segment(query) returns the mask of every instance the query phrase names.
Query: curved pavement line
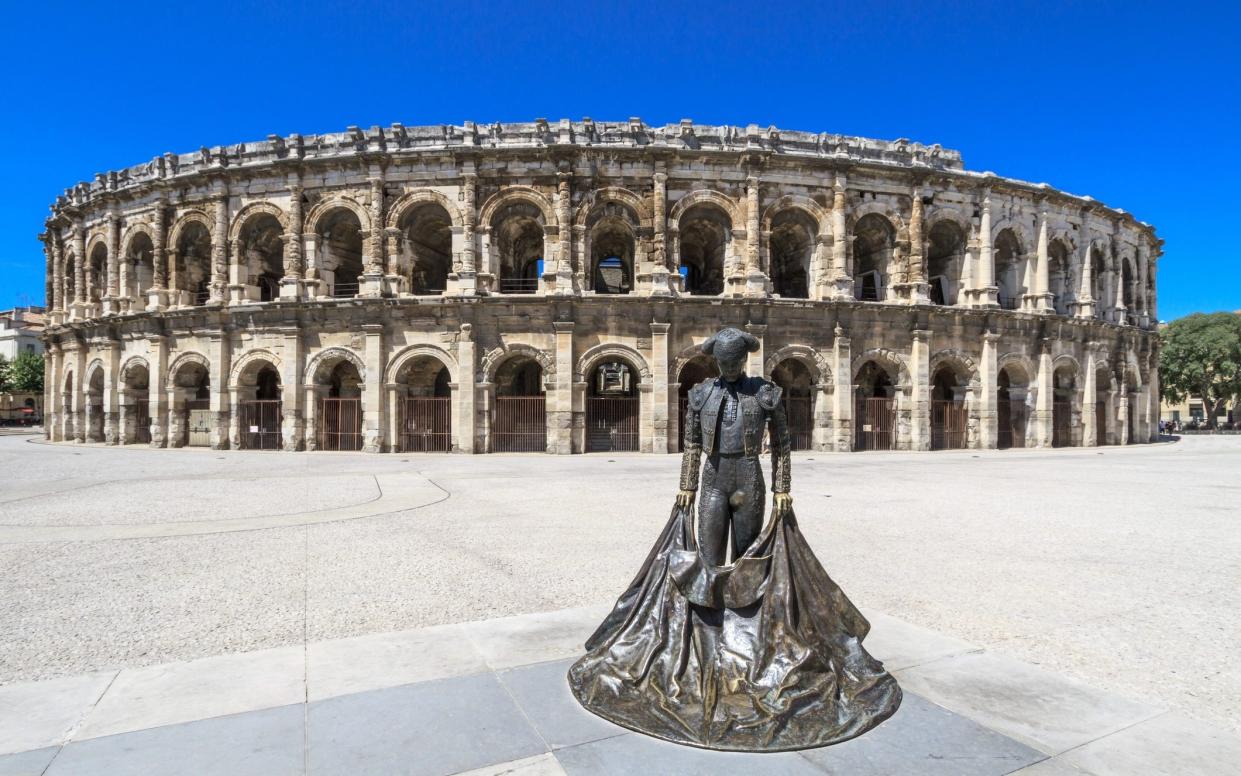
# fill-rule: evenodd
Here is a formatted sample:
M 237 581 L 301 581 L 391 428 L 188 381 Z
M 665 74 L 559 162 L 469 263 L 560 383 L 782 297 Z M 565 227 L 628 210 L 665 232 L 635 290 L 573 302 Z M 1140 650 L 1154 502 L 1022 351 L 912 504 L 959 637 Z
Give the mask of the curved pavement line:
M 447 499 L 450 493 L 422 475 L 411 473 L 374 474 L 381 493 L 379 498 L 357 504 L 322 511 L 197 521 L 125 525 L 23 526 L 0 525 L 0 544 L 160 538 L 301 526 L 379 516 L 431 505 Z

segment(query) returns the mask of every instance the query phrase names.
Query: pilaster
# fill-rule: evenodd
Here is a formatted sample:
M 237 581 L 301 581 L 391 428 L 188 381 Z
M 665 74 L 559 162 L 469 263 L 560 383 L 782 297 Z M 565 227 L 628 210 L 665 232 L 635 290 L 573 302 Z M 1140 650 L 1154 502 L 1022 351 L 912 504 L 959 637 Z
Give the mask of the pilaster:
M 463 453 L 472 454 L 480 450 L 476 444 L 478 433 L 476 426 L 476 387 L 477 381 L 476 344 L 473 338 L 472 323 L 463 323 L 460 327 L 456 353 L 458 369 L 455 379 L 458 386 L 456 393 L 454 425 L 454 450 Z
M 670 451 L 669 438 L 671 405 L 669 391 L 668 334 L 672 324 L 665 322 L 651 322 L 651 349 L 650 356 L 652 396 L 652 426 L 644 436 L 651 441 L 644 448 L 644 452 L 663 453 Z
M 832 375 L 834 386 L 832 398 L 833 420 L 832 436 L 834 449 L 839 453 L 853 450 L 853 387 L 851 341 L 838 324 L 835 328 L 832 350 Z
M 228 449 L 230 445 L 230 415 L 235 408 L 231 407 L 228 392 L 231 367 L 231 341 L 227 329 L 208 333 L 209 385 L 209 408 L 212 421 L 208 435 L 208 439 L 211 449 L 220 450 Z
M 366 365 L 365 388 L 362 399 L 363 409 L 363 452 L 381 452 L 393 440 L 385 440 L 384 427 L 383 377 L 386 364 L 384 358 L 384 327 L 379 324 L 364 324 L 362 328 L 366 339 L 365 361 Z
M 932 331 L 916 329 L 911 332 L 911 344 L 909 370 L 910 383 L 907 387 L 909 406 L 909 424 L 908 449 L 919 451 L 929 450 L 931 446 L 930 387 L 930 360 L 929 347 Z M 898 427 L 897 447 L 901 447 L 901 440 Z M 898 405 L 898 420 L 904 414 Z
M 547 422 L 547 453 L 568 454 L 572 453 L 573 407 L 573 381 L 574 363 L 573 332 L 576 325 L 570 321 L 557 321 L 552 324 L 555 334 L 555 378 L 552 390 L 547 392 L 546 414 Z
M 1001 336 L 987 330 L 983 336 L 981 360 L 979 367 L 980 376 L 979 407 L 979 438 L 974 440 L 973 447 L 987 449 L 995 449 L 998 445 L 998 343 Z

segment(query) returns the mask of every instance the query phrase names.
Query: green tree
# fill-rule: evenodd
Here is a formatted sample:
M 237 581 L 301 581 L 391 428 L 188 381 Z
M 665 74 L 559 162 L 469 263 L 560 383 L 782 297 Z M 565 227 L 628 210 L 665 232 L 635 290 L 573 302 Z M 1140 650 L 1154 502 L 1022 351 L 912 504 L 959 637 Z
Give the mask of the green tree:
M 0 354 L 0 393 L 6 393 L 11 391 L 11 379 L 9 373 L 10 366 L 6 358 Z
M 1196 313 L 1173 321 L 1161 332 L 1160 371 L 1161 392 L 1164 399 L 1180 403 L 1192 395 L 1202 400 L 1209 428 L 1215 429 L 1217 409 L 1222 402 L 1241 396 L 1241 315 L 1221 312 L 1209 314 Z
M 8 377 L 13 391 L 39 393 L 43 391 L 44 381 L 44 356 L 26 352 L 20 354 L 8 367 Z

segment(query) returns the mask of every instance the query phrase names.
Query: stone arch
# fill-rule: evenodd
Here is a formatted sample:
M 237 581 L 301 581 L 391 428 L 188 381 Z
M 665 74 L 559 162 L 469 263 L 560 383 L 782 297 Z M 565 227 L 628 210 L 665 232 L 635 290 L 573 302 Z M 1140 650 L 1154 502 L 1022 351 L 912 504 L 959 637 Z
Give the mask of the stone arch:
M 498 368 L 505 362 L 512 358 L 524 355 L 536 361 L 541 368 L 545 385 L 551 383 L 550 378 L 555 375 L 555 359 L 545 351 L 533 346 L 520 343 L 500 346 L 489 351 L 482 358 L 481 369 L 478 374 L 479 381 L 494 382 Z
M 85 378 L 82 385 L 89 390 L 91 384 L 94 380 L 96 374 L 102 374 L 106 386 L 106 370 L 102 358 L 96 358 L 89 362 L 84 372 Z
M 210 363 L 206 356 L 195 351 L 187 351 L 176 356 L 168 368 L 166 377 L 169 385 L 174 385 L 177 374 L 188 364 L 196 364 L 200 366 L 209 374 L 210 372 Z
M 281 360 L 271 351 L 264 349 L 256 349 L 247 352 L 234 363 L 230 375 L 230 386 L 235 387 L 243 385 L 251 385 L 257 371 L 266 365 L 272 366 L 277 372 L 281 372 Z
M 178 245 L 184 231 L 191 223 L 199 223 L 204 227 L 209 235 L 214 236 L 213 221 L 202 210 L 192 209 L 184 212 L 177 217 L 168 234 L 168 245 L 174 248 Z
M 692 361 L 697 358 L 705 356 L 709 359 L 712 357 L 705 355 L 701 348 L 701 344 L 693 344 L 684 348 L 674 357 L 671 372 L 673 380 L 678 381 L 681 379 L 681 375 L 686 366 Z
M 863 368 L 868 361 L 874 361 L 895 376 L 895 382 L 898 389 L 907 388 L 911 383 L 908 366 L 903 358 L 896 352 L 887 348 L 872 348 L 866 350 L 854 357 L 851 364 L 852 379 L 855 384 Z
M 287 240 L 289 230 L 287 217 L 283 210 L 271 202 L 265 201 L 256 201 L 248 204 L 241 208 L 233 218 L 229 234 L 230 241 L 238 240 L 246 223 L 256 216 L 265 214 L 271 216 L 277 220 Z
M 800 361 L 808 368 L 815 381 L 821 385 L 832 381 L 832 376 L 830 368 L 822 354 L 808 346 L 791 344 L 779 348 L 765 360 L 763 374 L 770 381 L 774 369 L 782 362 L 789 359 Z
M 1077 358 L 1070 354 L 1065 353 L 1054 356 L 1052 363 L 1052 371 L 1055 372 L 1063 365 L 1067 364 L 1071 366 L 1076 375 L 1080 377 L 1084 373 L 1081 365 Z
M 133 241 L 138 234 L 145 234 L 154 247 L 155 243 L 155 236 L 151 227 L 147 223 L 139 221 L 128 225 L 122 236 L 121 243 L 121 256 L 129 256 Z
M 964 240 L 968 240 L 973 226 L 973 222 L 962 209 L 954 205 L 932 205 L 926 210 L 923 221 L 924 225 L 923 232 L 924 237 L 929 235 L 931 229 L 940 222 L 947 221 L 956 225 L 961 231 Z
M 745 221 L 744 217 L 741 213 L 739 204 L 733 199 L 718 191 L 709 189 L 699 189 L 690 192 L 678 199 L 668 215 L 668 222 L 674 228 L 678 228 L 682 217 L 690 208 L 700 204 L 712 204 L 724 210 L 730 221 L 733 230 L 743 228 Z
M 534 206 L 541 212 L 544 227 L 557 224 L 554 207 L 546 197 L 535 189 L 527 186 L 508 186 L 502 188 L 487 199 L 479 211 L 478 223 L 481 228 L 490 229 L 494 218 L 506 205 L 518 202 L 525 202 Z
M 846 227 L 848 234 L 852 237 L 856 223 L 866 216 L 871 215 L 878 215 L 886 219 L 892 231 L 894 239 L 906 225 L 905 219 L 893 203 L 876 200 L 869 200 L 855 206 L 849 210 Z
M 145 369 L 149 379 L 151 375 L 151 369 L 148 360 L 142 356 L 134 355 L 125 361 L 120 370 L 120 377 L 118 382 L 122 386 L 127 386 L 132 376 L 133 378 L 132 370 L 139 368 Z
M 450 219 L 452 226 L 458 228 L 464 226 L 460 211 L 454 202 L 441 192 L 431 189 L 416 189 L 402 195 L 390 205 L 386 224 L 387 228 L 399 228 L 402 220 L 410 211 L 424 204 L 436 204 L 444 208 Z
M 600 212 L 604 210 L 608 204 L 619 204 L 629 217 L 630 224 L 634 230 L 651 226 L 653 220 L 650 211 L 642 197 L 628 189 L 623 187 L 605 187 L 591 191 L 579 205 L 574 216 L 573 226 L 588 227 L 601 217 Z
M 1016 239 L 1023 255 L 1032 252 L 1036 242 L 1036 237 L 1031 226 L 1019 218 L 1000 218 L 992 226 L 992 242 L 995 243 L 1001 233 L 1006 230 L 1011 231 Z
M 350 349 L 337 346 L 325 348 L 316 354 L 308 361 L 303 380 L 303 385 L 312 385 L 322 382 L 324 377 L 341 361 L 349 361 L 356 369 L 364 386 L 366 381 L 366 369 L 364 359 Z
M 342 208 L 350 211 L 357 217 L 360 225 L 360 231 L 365 235 L 369 235 L 371 228 L 371 218 L 368 209 L 353 198 L 342 194 L 333 194 L 325 197 L 311 207 L 305 217 L 303 231 L 308 234 L 318 234 L 321 220 L 335 209 Z
M 94 252 L 96 247 L 102 245 L 106 253 L 108 250 L 106 236 L 102 233 L 96 231 L 89 235 L 86 241 L 85 248 L 85 253 L 89 258 Z
M 391 384 L 397 382 L 403 370 L 414 361 L 420 358 L 429 357 L 439 361 L 453 375 L 454 381 L 459 373 L 459 366 L 456 358 L 447 351 L 434 345 L 426 344 L 416 344 L 407 346 L 396 353 L 389 361 L 385 377 L 385 382 Z
M 799 210 L 806 214 L 818 227 L 817 234 L 826 234 L 830 232 L 831 221 L 830 212 L 808 197 L 801 195 L 784 195 L 769 205 L 764 211 L 761 221 L 761 231 L 765 233 L 770 231 L 774 217 L 783 211 L 793 209 Z
M 647 362 L 640 352 L 629 346 L 616 343 L 601 343 L 586 350 L 578 359 L 574 373 L 574 382 L 581 382 L 585 381 L 593 368 L 601 361 L 608 358 L 614 358 L 626 361 L 636 367 L 643 383 L 648 383 L 651 378 L 651 371 Z
M 1031 358 L 1019 353 L 1011 352 L 998 357 L 996 371 L 997 375 L 1010 368 L 1015 368 L 1019 371 L 1025 386 L 1031 386 L 1035 384 L 1037 375 L 1037 370 Z
M 932 378 L 941 368 L 946 366 L 952 370 L 970 386 L 975 388 L 979 383 L 979 371 L 973 358 L 966 353 L 958 349 L 949 348 L 940 350 L 933 354 L 930 359 L 928 373 Z

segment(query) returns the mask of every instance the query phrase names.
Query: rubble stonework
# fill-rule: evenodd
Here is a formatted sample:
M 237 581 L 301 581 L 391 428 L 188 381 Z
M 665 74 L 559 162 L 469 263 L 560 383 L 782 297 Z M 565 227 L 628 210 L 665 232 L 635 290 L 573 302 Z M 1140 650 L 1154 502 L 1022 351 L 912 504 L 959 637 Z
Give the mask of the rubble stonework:
M 421 449 L 411 430 L 433 428 L 434 448 L 476 453 L 510 448 L 509 397 L 539 397 L 540 446 L 557 454 L 599 449 L 598 429 L 645 452 L 677 452 L 682 396 L 704 374 L 696 346 L 722 326 L 741 327 L 761 340 L 749 369 L 777 381 L 800 410 L 799 447 L 824 450 L 1117 444 L 1156 438 L 1158 405 L 1155 266 L 1163 245 L 1150 226 L 1086 197 L 964 168 L 959 153 L 933 145 L 781 130 L 677 124 L 651 128 L 635 118 L 625 122 L 572 121 L 358 129 L 317 136 L 295 135 L 159 158 L 70 187 L 54 204 L 44 232 L 48 296 L 46 430 L 49 440 L 255 447 L 252 427 L 275 428 L 274 444 L 290 450 L 330 447 L 343 427 L 369 452 Z M 637 421 L 617 420 L 592 399 L 628 396 Z

